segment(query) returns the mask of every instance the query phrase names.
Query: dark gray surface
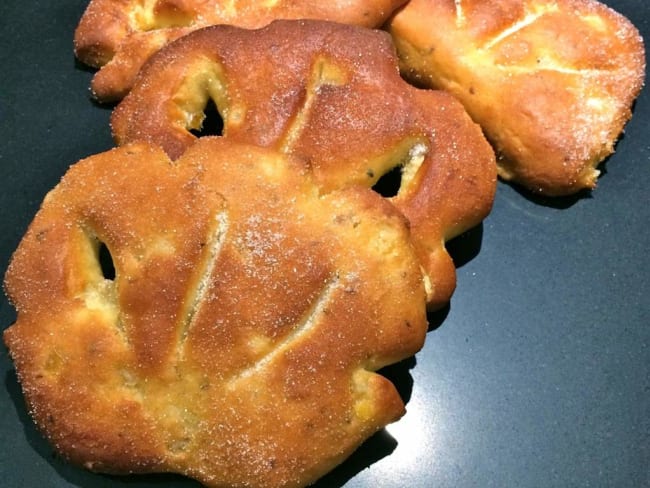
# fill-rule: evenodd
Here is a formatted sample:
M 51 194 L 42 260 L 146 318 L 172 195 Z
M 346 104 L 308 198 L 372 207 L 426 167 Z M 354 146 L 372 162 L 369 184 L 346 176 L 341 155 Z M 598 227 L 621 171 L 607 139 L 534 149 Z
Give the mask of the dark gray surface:
M 547 201 L 533 200 L 500 182 L 493 212 L 481 227 L 454 242 L 453 250 L 460 264 L 458 288 L 448 309 L 431 317 L 432 326 L 425 347 L 416 359 L 388 370 L 408 401 L 406 417 L 366 443 L 350 460 L 319 483 L 318 487 L 650 487 L 650 260 L 650 203 L 646 189 L 650 178 L 650 94 L 646 88 L 636 104 L 635 115 L 593 194 L 582 198 Z M 87 2 L 80 0 L 10 2 L 0 4 L 0 161 L 2 172 L 0 199 L 0 270 L 3 274 L 10 257 L 46 192 L 53 187 L 71 163 L 112 146 L 108 127 L 109 109 L 92 104 L 87 91 L 92 72 L 76 64 L 71 49 L 73 30 Z M 0 487 L 129 487 L 199 486 L 191 481 L 168 475 L 124 478 L 95 475 L 60 462 L 35 430 L 26 413 L 16 377 L 4 346 L 0 346 Z M 647 40 L 650 35 L 650 6 L 643 0 L 611 1 L 607 3 L 632 19 Z M 4 298 L 0 302 L 0 329 L 14 320 L 14 311 Z

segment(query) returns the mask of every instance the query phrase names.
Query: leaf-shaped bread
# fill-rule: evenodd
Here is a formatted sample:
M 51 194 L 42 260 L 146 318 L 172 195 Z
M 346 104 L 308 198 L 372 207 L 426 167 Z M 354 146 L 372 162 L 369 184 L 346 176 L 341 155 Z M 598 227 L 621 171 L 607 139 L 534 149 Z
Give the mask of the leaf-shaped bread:
M 299 19 L 306 18 L 321 19 L 369 27 L 379 27 L 404 0 L 293 1 L 285 0 L 256 1 L 252 0 L 91 0 L 76 29 L 74 39 L 75 54 L 82 62 L 100 69 L 93 78 L 91 86 L 94 96 L 104 102 L 119 100 L 128 92 L 135 77 L 141 66 L 150 56 L 167 43 L 192 31 L 209 25 L 226 24 L 250 28 L 261 27 L 276 19 Z
M 472 121 L 459 102 L 445 92 L 415 89 L 400 77 L 394 47 L 388 33 L 313 19 L 309 21 L 276 21 L 260 29 L 251 30 L 222 25 L 197 30 L 161 49 L 143 68 L 130 94 L 117 106 L 110 119 L 117 144 L 146 139 L 159 145 L 174 159 L 198 139 L 191 131 L 201 127 L 207 102 L 213 100 L 223 120 L 223 137 L 279 150 L 308 160 L 321 187 L 327 190 L 358 184 L 371 187 L 394 168 L 401 168 L 400 189 L 390 200 L 408 219 L 415 245 L 426 273 L 430 308 L 438 308 L 447 303 L 455 287 L 455 267 L 444 246 L 445 242 L 481 222 L 490 211 L 496 187 L 496 168 L 493 152 L 477 124 Z
M 417 84 L 447 90 L 461 100 L 469 113 L 482 127 L 496 149 L 500 176 L 522 185 L 535 193 L 553 196 L 572 194 L 595 186 L 599 172 L 596 168 L 614 149 L 614 145 L 631 115 L 631 107 L 643 84 L 645 69 L 645 54 L 642 38 L 628 19 L 595 0 L 412 0 L 389 22 L 389 29 L 395 40 L 405 76 Z
M 271 150 L 237 144 L 222 138 L 204 138 L 173 164 L 160 149 L 145 143 L 127 145 L 74 164 L 56 188 L 48 194 L 12 260 L 4 283 L 18 314 L 17 322 L 5 331 L 4 338 L 15 364 L 33 418 L 58 452 L 67 459 L 97 471 L 118 473 L 175 472 L 196 478 L 208 486 L 295 487 L 311 483 L 347 457 L 364 439 L 403 414 L 404 404 L 391 382 L 372 371 L 415 354 L 422 345 L 427 327 L 422 277 L 404 219 L 394 207 L 371 190 L 355 187 L 321 194 L 304 163 Z M 102 262 L 103 248 L 109 251 L 114 270 Z

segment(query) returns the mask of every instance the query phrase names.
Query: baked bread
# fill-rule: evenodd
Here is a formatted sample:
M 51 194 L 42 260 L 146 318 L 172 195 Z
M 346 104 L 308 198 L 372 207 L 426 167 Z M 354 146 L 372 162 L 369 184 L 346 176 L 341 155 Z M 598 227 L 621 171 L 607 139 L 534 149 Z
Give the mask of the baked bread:
M 110 122 L 118 145 L 144 139 L 159 145 L 174 159 L 198 139 L 191 131 L 201 127 L 207 102 L 212 98 L 223 119 L 223 137 L 275 149 L 309 161 L 319 185 L 326 191 L 353 185 L 372 187 L 393 169 L 401 167 L 401 187 L 389 199 L 408 219 L 416 248 L 425 269 L 430 309 L 446 305 L 455 287 L 455 267 L 444 246 L 445 242 L 479 223 L 490 211 L 496 185 L 494 153 L 477 125 L 473 123 L 459 102 L 445 92 L 415 89 L 401 78 L 391 38 L 386 32 L 322 21 L 301 21 L 276 21 L 260 29 L 250 30 L 229 26 L 212 26 L 192 32 L 162 49 L 143 67 L 130 94 L 115 108 Z
M 473 118 L 481 125 L 496 151 L 500 177 L 526 187 L 533 193 L 552 196 L 567 195 L 595 187 L 599 173 L 597 167 L 614 149 L 615 143 L 631 115 L 631 107 L 643 84 L 645 68 L 645 51 L 639 32 L 626 18 L 602 4 L 592 0 L 461 0 L 412 0 L 389 21 L 388 28 L 395 40 L 405 77 L 418 85 L 447 90 L 459 99 Z
M 250 28 L 260 27 L 276 19 L 316 18 L 369 27 L 379 27 L 397 7 L 404 4 L 405 0 L 300 1 L 279 0 L 263 1 L 241 0 L 91 0 L 77 27 L 74 38 L 74 47 L 76 55 L 83 63 L 100 69 L 93 79 L 91 85 L 92 92 L 97 99 L 103 102 L 119 100 L 127 93 L 138 71 L 145 60 L 168 42 L 201 27 L 218 24 L 230 24 Z
M 427 328 L 423 282 L 403 215 L 373 191 L 356 186 L 323 194 L 302 162 L 268 149 L 238 144 L 223 138 L 203 138 L 173 164 L 160 149 L 146 143 L 127 145 L 74 164 L 57 187 L 48 194 L 13 257 L 6 276 L 5 287 L 17 311 L 17 322 L 3 332 L 31 413 L 41 431 L 64 458 L 94 471 L 113 473 L 177 472 L 214 487 L 299 487 L 311 483 L 346 458 L 364 439 L 405 413 L 402 400 L 390 381 L 372 371 L 415 354 L 423 344 Z M 102 248 L 108 248 L 113 265 L 101 263 Z

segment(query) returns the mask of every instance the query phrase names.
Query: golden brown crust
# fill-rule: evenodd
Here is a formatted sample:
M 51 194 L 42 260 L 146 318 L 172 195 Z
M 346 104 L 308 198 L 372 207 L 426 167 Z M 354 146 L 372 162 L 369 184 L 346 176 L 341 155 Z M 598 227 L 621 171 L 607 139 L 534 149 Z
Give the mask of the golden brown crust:
M 305 164 L 268 149 L 236 144 L 223 138 L 204 138 L 173 164 L 160 150 L 145 143 L 132 144 L 88 158 L 73 166 L 44 202 L 12 260 L 4 285 L 18 312 L 17 322 L 4 333 L 32 414 L 39 427 L 64 457 L 96 471 L 120 473 L 171 471 L 191 476 L 210 486 L 298 487 L 309 484 L 340 462 L 367 437 L 404 413 L 403 403 L 391 382 L 371 371 L 412 355 L 422 346 L 427 326 L 421 273 L 403 216 L 376 193 L 357 186 L 321 195 Z M 116 276 L 106 276 L 98 257 L 101 242 L 109 248 Z
M 128 91 L 140 67 L 148 57 L 167 43 L 196 29 L 211 25 L 226 24 L 249 28 L 261 27 L 276 19 L 297 19 L 308 18 L 328 20 L 368 27 L 377 27 L 383 24 L 394 10 L 404 4 L 404 0 L 310 1 L 271 0 L 265 1 L 237 0 L 233 1 L 195 0 L 91 0 L 76 29 L 74 43 L 76 56 L 83 62 L 100 69 L 93 79 L 92 88 L 95 97 L 102 102 L 120 100 Z
M 494 154 L 478 126 L 473 123 L 460 104 L 445 92 L 415 89 L 399 76 L 396 56 L 389 36 L 383 32 L 321 21 L 277 21 L 261 29 L 249 30 L 228 26 L 214 26 L 196 31 L 163 48 L 145 65 L 131 93 L 114 110 L 111 123 L 118 144 L 145 139 L 161 146 L 174 159 L 197 139 L 190 130 L 200 128 L 208 100 L 213 98 L 224 121 L 223 137 L 272 148 L 309 160 L 319 184 L 325 191 L 357 184 L 370 187 L 393 168 L 402 166 L 401 188 L 391 200 L 408 218 L 415 244 L 430 283 L 429 302 L 432 309 L 448 302 L 455 285 L 455 269 L 443 243 L 479 223 L 490 211 L 496 184 Z
M 645 65 L 644 45 L 639 33 L 627 19 L 600 3 L 590 0 L 560 0 L 551 2 L 538 0 L 413 0 L 397 13 L 387 26 L 395 40 L 405 76 L 417 84 L 447 90 L 460 100 L 473 118 L 481 125 L 497 151 L 500 176 L 518 183 L 537 193 L 553 196 L 571 194 L 596 185 L 598 164 L 614 150 L 614 145 L 631 115 L 631 107 L 643 84 Z

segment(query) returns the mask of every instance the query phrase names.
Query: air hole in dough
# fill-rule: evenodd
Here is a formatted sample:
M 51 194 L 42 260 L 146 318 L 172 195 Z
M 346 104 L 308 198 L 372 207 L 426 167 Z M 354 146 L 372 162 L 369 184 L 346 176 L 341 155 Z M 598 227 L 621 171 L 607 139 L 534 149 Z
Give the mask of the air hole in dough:
M 387 198 L 393 197 L 397 195 L 401 186 L 402 172 L 402 167 L 398 165 L 380 177 L 379 179 L 372 188 L 374 191 Z
M 100 242 L 98 256 L 98 258 L 102 273 L 103 277 L 108 280 L 114 280 L 115 276 L 115 269 L 113 259 L 111 254 L 107 246 L 102 242 Z
M 200 129 L 195 129 L 191 130 L 192 134 L 197 137 L 210 136 L 223 136 L 223 131 L 224 123 L 222 118 L 215 103 L 212 99 L 209 99 L 204 110 L 204 118 Z

